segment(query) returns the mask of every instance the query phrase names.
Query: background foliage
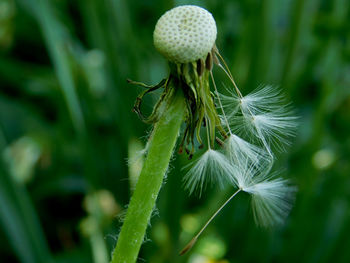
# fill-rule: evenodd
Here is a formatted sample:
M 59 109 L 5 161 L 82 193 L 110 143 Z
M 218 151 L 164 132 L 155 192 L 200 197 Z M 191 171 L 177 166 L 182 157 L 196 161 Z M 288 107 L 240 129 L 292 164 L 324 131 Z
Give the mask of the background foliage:
M 2 158 L 0 164 L 0 262 L 95 262 L 102 263 L 107 262 L 116 241 L 118 229 L 142 160 L 137 157 L 137 151 L 143 148 L 148 127 L 141 123 L 131 111 L 134 100 L 140 89 L 127 84 L 125 80 L 129 78 L 155 84 L 167 75 L 167 63 L 155 50 L 152 44 L 152 33 L 157 19 L 168 9 L 181 4 L 197 4 L 206 8 L 215 16 L 218 28 L 217 46 L 227 61 L 243 93 L 247 93 L 261 84 L 279 85 L 293 103 L 300 117 L 300 130 L 287 154 L 281 154 L 278 165 L 286 176 L 293 178 L 299 189 L 294 207 L 284 227 L 268 230 L 255 227 L 249 207 L 249 198 L 243 195 L 231 203 L 210 226 L 189 255 L 179 258 L 177 253 L 232 190 L 228 188 L 223 191 L 213 188 L 200 198 L 190 196 L 183 190 L 181 180 L 186 159 L 183 155 L 175 159 L 158 201 L 157 212 L 153 219 L 139 258 L 150 262 L 350 262 L 350 136 L 350 2 L 346 0 L 252 0 L 208 1 L 64 0 L 0 0 L 0 149 Z M 145 107 L 150 109 L 157 97 L 150 96 Z

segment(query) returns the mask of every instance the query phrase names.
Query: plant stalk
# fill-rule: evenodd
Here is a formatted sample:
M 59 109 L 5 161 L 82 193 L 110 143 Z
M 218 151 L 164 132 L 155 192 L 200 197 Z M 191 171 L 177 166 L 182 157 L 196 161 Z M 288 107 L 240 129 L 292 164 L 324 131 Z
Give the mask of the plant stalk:
M 148 154 L 143 167 L 130 202 L 125 220 L 121 230 L 115 250 L 114 250 L 111 263 L 135 263 L 141 246 L 144 240 L 144 236 L 159 192 L 172 155 L 182 122 L 184 118 L 185 110 L 185 102 L 182 92 L 180 88 L 175 87 L 173 80 L 169 83 L 175 90 L 172 99 L 162 103 L 167 103 L 166 108 L 160 118 L 155 125 L 149 142 Z

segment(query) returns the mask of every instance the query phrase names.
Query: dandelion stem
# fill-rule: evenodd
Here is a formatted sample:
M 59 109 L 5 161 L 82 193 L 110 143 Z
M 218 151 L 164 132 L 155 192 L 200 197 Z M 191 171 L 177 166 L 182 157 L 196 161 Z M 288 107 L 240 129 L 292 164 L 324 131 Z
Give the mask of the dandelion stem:
M 136 262 L 140 247 L 144 239 L 145 232 L 149 222 L 160 189 L 174 148 L 185 113 L 185 101 L 181 89 L 177 89 L 171 100 L 163 102 L 168 103 L 158 122 L 155 125 L 149 143 L 148 154 L 143 167 L 134 192 L 130 202 L 125 220 L 119 236 L 117 244 L 112 257 L 111 263 L 132 263 Z M 172 80 L 169 84 L 175 89 L 175 84 Z
M 191 241 L 183 248 L 179 254 L 182 255 L 189 251 L 193 246 L 199 237 L 202 233 L 207 227 L 211 222 L 224 207 L 243 189 L 240 188 L 230 196 L 220 207 L 210 218 Z

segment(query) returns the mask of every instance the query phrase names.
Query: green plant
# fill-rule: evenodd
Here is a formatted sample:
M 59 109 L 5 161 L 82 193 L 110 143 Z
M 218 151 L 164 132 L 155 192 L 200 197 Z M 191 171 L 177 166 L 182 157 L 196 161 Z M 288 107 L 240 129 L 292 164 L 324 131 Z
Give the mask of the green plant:
M 154 42 L 156 49 L 168 59 L 171 69 L 169 77 L 153 87 L 142 83 L 129 81 L 147 88 L 137 99 L 133 109 L 141 119 L 154 125 L 149 141 L 145 150 L 147 154 L 145 162 L 129 206 L 126 217 L 113 254 L 112 262 L 135 262 L 148 224 L 179 133 L 182 121 L 186 124 L 179 146 L 179 153 L 186 152 L 191 160 L 198 144 L 198 148 L 207 148 L 204 154 L 194 162 L 184 177 L 185 188 L 191 193 L 197 192 L 201 194 L 208 184 L 217 183 L 222 186 L 228 184 L 235 185 L 239 189 L 226 201 L 185 248 L 180 254 L 183 254 L 190 249 L 206 227 L 216 215 L 238 192 L 243 191 L 252 195 L 252 205 L 257 224 L 268 226 L 281 223 L 290 210 L 294 189 L 288 181 L 269 174 L 274 160 L 273 148 L 283 149 L 288 137 L 292 136 L 296 127 L 295 118 L 290 116 L 290 107 L 284 106 L 281 95 L 270 86 L 264 87 L 246 96 L 240 92 L 227 66 L 215 45 L 217 31 L 215 21 L 210 13 L 204 9 L 196 6 L 180 6 L 167 12 L 158 20 L 154 33 Z M 228 95 L 219 94 L 213 75 L 212 70 L 214 64 L 218 65 L 226 74 L 235 88 Z M 141 109 L 141 103 L 144 95 L 162 87 L 163 92 L 149 117 L 144 116 Z M 207 143 L 201 138 L 202 127 L 206 132 Z M 210 90 L 210 78 L 213 83 L 214 91 Z M 249 134 L 243 139 L 237 135 Z

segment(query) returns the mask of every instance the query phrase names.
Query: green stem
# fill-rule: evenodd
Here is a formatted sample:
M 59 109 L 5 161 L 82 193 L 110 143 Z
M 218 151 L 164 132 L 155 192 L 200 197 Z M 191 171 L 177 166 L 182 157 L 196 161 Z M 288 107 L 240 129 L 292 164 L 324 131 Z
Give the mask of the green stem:
M 102 231 L 99 229 L 96 230 L 90 237 L 91 249 L 92 247 L 93 261 L 95 263 L 108 263 L 109 257 L 106 247 L 104 237 Z
M 149 144 L 148 154 L 143 167 L 134 192 L 130 202 L 125 221 L 118 239 L 117 245 L 113 253 L 112 263 L 135 263 L 142 243 L 144 239 L 145 232 L 151 216 L 163 179 L 168 167 L 184 116 L 185 110 L 185 103 L 183 95 L 180 89 L 177 89 L 170 104 L 168 104 L 166 109 L 154 127 Z M 173 82 L 168 84 L 173 86 L 169 88 L 175 88 Z

